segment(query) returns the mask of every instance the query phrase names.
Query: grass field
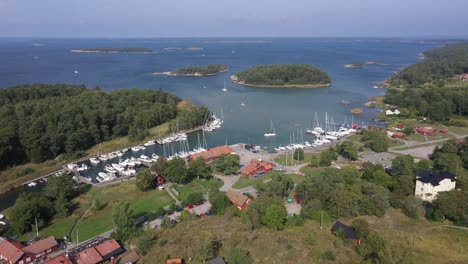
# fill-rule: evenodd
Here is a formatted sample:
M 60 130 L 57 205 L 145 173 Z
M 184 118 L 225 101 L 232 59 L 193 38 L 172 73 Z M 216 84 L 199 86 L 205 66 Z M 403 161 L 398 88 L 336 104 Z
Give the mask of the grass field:
M 320 157 L 320 154 L 304 153 L 304 158 L 302 161 L 298 161 L 294 159 L 291 158 L 291 154 L 288 155 L 284 154 L 277 156 L 274 161 L 281 165 L 285 166 L 298 165 L 308 163 L 310 163 L 312 159 L 314 156 L 318 158 Z
M 249 177 L 245 176 L 241 176 L 239 179 L 233 186 L 234 189 L 240 189 L 252 186 L 254 186 L 259 183 L 268 181 L 268 180 L 277 175 L 279 175 L 284 174 L 280 171 L 272 171 L 259 178 L 255 179 L 250 179 Z M 289 175 L 295 183 L 298 183 L 302 181 L 304 177 L 302 176 L 297 175 L 293 174 L 289 174 Z
M 179 195 L 176 195 L 176 198 L 181 201 L 185 199 L 188 196 L 193 193 L 199 192 L 200 193 L 205 194 L 211 190 L 212 189 L 218 189 L 223 185 L 222 181 L 221 181 L 217 179 L 213 179 L 209 180 L 195 180 L 190 183 L 186 185 L 175 185 L 174 187 L 179 193 Z
M 173 200 L 166 191 L 153 190 L 146 192 L 140 192 L 136 187 L 135 182 L 131 181 L 103 188 L 96 188 L 87 193 L 76 198 L 72 201 L 79 206 L 71 215 L 65 218 L 56 219 L 46 228 L 40 230 L 40 235 L 45 236 L 52 235 L 58 238 L 71 234 L 71 239 L 76 240 L 76 231 L 78 230 L 80 242 L 100 234 L 113 228 L 112 219 L 112 202 L 119 200 L 124 200 L 129 201 L 135 217 L 148 214 L 160 207 L 165 207 L 175 202 Z M 98 211 L 90 210 L 86 212 L 90 205 L 94 197 L 98 197 L 104 205 L 102 209 Z M 26 239 L 33 237 L 36 234 L 29 233 L 21 238 Z M 72 228 L 83 213 L 85 214 L 72 231 Z

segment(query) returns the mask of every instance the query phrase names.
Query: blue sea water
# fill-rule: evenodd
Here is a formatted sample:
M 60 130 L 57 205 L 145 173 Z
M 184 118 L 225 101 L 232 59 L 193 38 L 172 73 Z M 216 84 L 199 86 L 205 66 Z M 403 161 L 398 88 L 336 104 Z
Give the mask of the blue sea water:
M 441 41 L 404 41 L 396 39 L 302 39 L 298 38 L 258 39 L 204 39 L 0 39 L 0 88 L 32 83 L 55 83 L 84 84 L 89 87 L 98 86 L 108 91 L 127 88 L 162 89 L 191 100 L 200 105 L 205 105 L 219 116 L 223 111 L 224 123 L 222 128 L 206 134 L 208 145 L 213 146 L 226 143 L 231 144 L 240 142 L 257 144 L 268 148 L 289 143 L 292 130 L 305 129 L 310 126 L 316 111 L 322 123 L 326 111 L 339 124 L 346 118 L 349 124 L 351 120 L 350 108 L 363 107 L 365 113 L 354 118 L 354 122 L 360 124 L 371 124 L 377 110 L 362 106 L 370 97 L 384 94 L 386 90 L 373 88 L 376 83 L 381 82 L 397 71 L 416 62 L 419 54 L 447 42 Z M 331 87 L 315 89 L 275 89 L 247 87 L 233 84 L 228 80 L 231 75 L 255 65 L 302 63 L 317 65 L 332 77 Z M 153 75 L 153 72 L 170 71 L 192 65 L 203 65 L 213 63 L 227 64 L 231 71 L 208 77 L 180 77 Z M 154 53 L 148 54 L 113 53 L 71 53 L 70 49 L 91 48 L 96 47 L 142 47 L 154 49 Z M 378 61 L 377 65 L 366 65 L 360 69 L 346 69 L 343 65 L 357 61 Z M 274 122 L 277 134 L 275 138 L 266 138 L 262 135 L 270 128 L 270 119 Z M 197 135 L 190 135 L 191 147 L 195 146 Z M 202 50 L 186 50 L 190 47 L 200 47 Z M 226 81 L 228 92 L 221 91 Z M 340 104 L 342 100 L 350 101 L 348 105 Z M 169 47 L 182 48 L 170 50 L 164 49 Z M 304 140 L 311 140 L 305 133 Z M 5 207 L 0 201 L 0 210 Z M 240 106 L 243 101 L 247 107 Z

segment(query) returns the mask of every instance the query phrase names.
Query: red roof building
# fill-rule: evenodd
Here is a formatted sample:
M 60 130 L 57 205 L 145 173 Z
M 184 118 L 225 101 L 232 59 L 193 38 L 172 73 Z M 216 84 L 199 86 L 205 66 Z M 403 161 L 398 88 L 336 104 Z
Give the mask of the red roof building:
M 275 164 L 265 161 L 254 159 L 252 159 L 250 163 L 242 170 L 241 174 L 250 177 L 252 177 L 261 173 L 266 173 L 272 170 L 275 166 Z
M 67 255 L 63 254 L 62 254 L 58 256 L 43 263 L 46 264 L 73 264 Z
M 434 136 L 436 133 L 436 129 L 435 129 L 431 127 L 417 127 L 413 129 L 416 134 L 427 136 Z
M 112 239 L 113 240 L 108 240 L 102 243 L 95 247 L 95 248 L 102 257 L 104 260 L 108 259 L 113 256 L 120 255 L 124 251 L 121 246 L 116 240 Z
M 405 138 L 408 136 L 404 133 L 400 132 L 394 132 L 392 135 L 393 138 Z
M 18 242 L 14 241 L 9 241 L 5 240 L 0 243 L 0 259 L 4 260 L 10 264 L 17 264 L 30 263 L 47 255 L 57 250 L 57 242 L 53 236 L 43 239 L 38 241 L 32 244 L 25 247 Z
M 166 263 L 169 264 L 182 264 L 182 259 L 180 258 L 176 259 L 168 259 Z
M 221 155 L 233 153 L 233 151 L 230 147 L 226 145 L 221 145 L 223 146 L 219 146 L 209 149 L 209 150 L 193 154 L 190 158 L 192 160 L 194 160 L 200 157 L 201 157 L 206 161 L 212 161 L 214 160 Z
M 80 252 L 76 257 L 76 263 L 79 264 L 97 264 L 103 261 L 104 260 L 97 250 L 94 248 L 89 248 Z
M 226 195 L 230 200 L 232 204 L 236 206 L 242 211 L 246 211 L 249 203 L 251 201 L 249 197 L 239 192 L 232 189 L 230 189 L 226 194 Z

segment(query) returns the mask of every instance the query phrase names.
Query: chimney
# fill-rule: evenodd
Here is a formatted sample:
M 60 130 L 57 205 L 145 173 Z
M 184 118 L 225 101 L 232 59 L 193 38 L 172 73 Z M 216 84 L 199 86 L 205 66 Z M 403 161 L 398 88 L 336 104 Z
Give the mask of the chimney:
M 110 264 L 115 264 L 115 258 L 113 257 L 111 257 L 110 262 Z

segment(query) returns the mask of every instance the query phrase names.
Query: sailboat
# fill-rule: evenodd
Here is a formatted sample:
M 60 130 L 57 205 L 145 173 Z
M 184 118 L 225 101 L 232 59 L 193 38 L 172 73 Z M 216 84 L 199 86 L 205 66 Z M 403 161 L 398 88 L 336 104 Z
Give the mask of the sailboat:
M 227 92 L 226 83 L 225 81 L 224 84 L 224 88 L 222 90 L 223 92 Z
M 75 67 L 74 73 L 77 74 L 79 73 L 76 66 Z
M 267 137 L 271 137 L 276 136 L 276 133 L 272 120 L 269 121 L 271 121 L 270 124 L 270 131 L 266 133 L 264 133 L 264 136 Z

